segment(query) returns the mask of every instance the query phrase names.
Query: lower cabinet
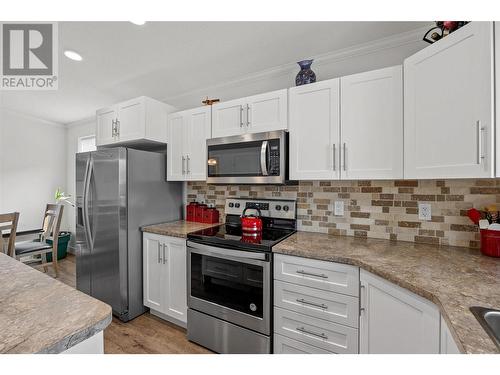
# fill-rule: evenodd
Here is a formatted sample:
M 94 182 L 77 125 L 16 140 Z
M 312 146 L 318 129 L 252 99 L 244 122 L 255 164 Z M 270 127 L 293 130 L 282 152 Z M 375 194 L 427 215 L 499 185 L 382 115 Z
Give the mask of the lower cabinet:
M 277 334 L 274 334 L 274 354 L 332 354 L 328 351 L 293 339 Z
M 150 308 L 152 313 L 182 326 L 185 326 L 187 319 L 187 299 L 186 264 L 186 243 L 184 239 L 153 234 L 144 232 L 143 235 L 143 293 L 144 305 Z
M 438 354 L 440 350 L 440 313 L 437 307 L 429 301 L 366 271 L 360 270 L 360 298 L 361 302 L 360 325 L 360 353 L 399 354 Z
M 451 332 L 442 316 L 441 319 L 441 323 L 440 346 L 440 354 L 462 354 L 453 338 Z

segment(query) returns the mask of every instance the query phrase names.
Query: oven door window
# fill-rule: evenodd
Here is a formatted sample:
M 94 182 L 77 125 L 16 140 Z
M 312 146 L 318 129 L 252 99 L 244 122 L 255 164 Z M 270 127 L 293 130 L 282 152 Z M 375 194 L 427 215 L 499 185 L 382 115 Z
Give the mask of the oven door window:
M 263 175 L 261 167 L 261 155 L 262 141 L 247 142 L 223 145 L 208 146 L 208 177 L 221 177 L 244 176 L 250 177 Z
M 253 265 L 195 253 L 191 253 L 191 296 L 207 301 L 212 302 L 221 306 L 261 318 L 263 317 L 263 283 L 264 271 L 262 266 Z

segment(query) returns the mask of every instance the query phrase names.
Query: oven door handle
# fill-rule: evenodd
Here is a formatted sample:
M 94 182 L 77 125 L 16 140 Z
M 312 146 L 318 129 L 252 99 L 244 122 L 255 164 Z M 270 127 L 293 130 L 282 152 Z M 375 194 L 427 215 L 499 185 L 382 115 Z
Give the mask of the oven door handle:
M 267 159 L 267 157 L 268 141 L 266 140 L 262 142 L 262 143 L 260 155 L 260 162 L 262 174 L 264 176 L 268 176 Z
M 268 257 L 267 253 L 256 252 L 235 250 L 217 247 L 196 243 L 191 241 L 187 241 L 187 246 L 190 252 L 204 255 L 213 256 L 225 259 L 232 259 L 237 261 L 241 261 L 249 263 L 255 263 L 259 264 L 263 263 L 267 263 L 267 259 Z

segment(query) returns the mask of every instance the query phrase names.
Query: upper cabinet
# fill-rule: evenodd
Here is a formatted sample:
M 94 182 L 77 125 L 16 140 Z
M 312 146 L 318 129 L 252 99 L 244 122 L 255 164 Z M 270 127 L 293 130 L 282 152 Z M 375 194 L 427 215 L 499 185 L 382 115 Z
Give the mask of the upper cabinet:
M 167 165 L 167 181 L 182 181 L 205 180 L 207 172 L 206 140 L 211 137 L 211 106 L 206 106 L 198 108 L 175 113 L 169 115 L 167 127 L 169 143 L 167 148 L 168 152 Z
M 402 66 L 395 66 L 387 68 L 352 75 L 341 78 L 341 136 L 342 140 L 341 149 L 341 158 L 342 162 L 341 179 L 398 179 L 403 178 L 403 87 Z
M 101 109 L 96 112 L 96 142 L 97 146 L 113 145 L 148 142 L 167 143 L 167 133 L 165 125 L 167 121 L 167 114 L 173 110 L 172 106 L 147 97 L 142 96 L 137 98 L 126 101 L 110 107 Z
M 212 106 L 212 138 L 238 135 L 248 133 L 255 133 L 286 129 L 288 126 L 288 120 L 287 116 L 288 110 L 287 89 L 271 92 L 230 101 L 217 103 Z
M 404 65 L 404 118 L 405 178 L 485 178 L 494 176 L 494 106 L 493 24 L 489 22 L 478 22 L 474 21 L 405 60 Z
M 329 180 L 339 178 L 340 109 L 340 79 L 332 79 L 307 85 L 295 87 L 289 90 L 290 109 L 289 130 L 290 134 L 289 141 L 289 147 L 290 179 L 295 180 L 320 179 Z
M 402 70 L 401 66 L 387 68 L 292 88 L 289 90 L 290 102 L 290 117 L 289 121 L 290 141 L 290 177 L 295 180 L 308 179 L 318 180 L 343 179 L 394 179 L 403 177 L 403 155 Z

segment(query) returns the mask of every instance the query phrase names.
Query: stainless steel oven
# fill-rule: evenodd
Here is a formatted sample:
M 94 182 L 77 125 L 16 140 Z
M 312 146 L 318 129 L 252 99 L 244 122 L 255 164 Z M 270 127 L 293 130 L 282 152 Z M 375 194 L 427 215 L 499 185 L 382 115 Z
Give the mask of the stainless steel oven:
M 284 184 L 288 178 L 288 133 L 283 130 L 278 131 L 241 135 L 211 139 L 207 140 L 207 183 L 242 184 Z
M 246 251 L 212 246 L 199 243 L 187 241 L 188 257 L 188 339 L 199 343 L 220 353 L 269 353 L 271 349 L 270 343 L 271 327 L 271 252 Z

